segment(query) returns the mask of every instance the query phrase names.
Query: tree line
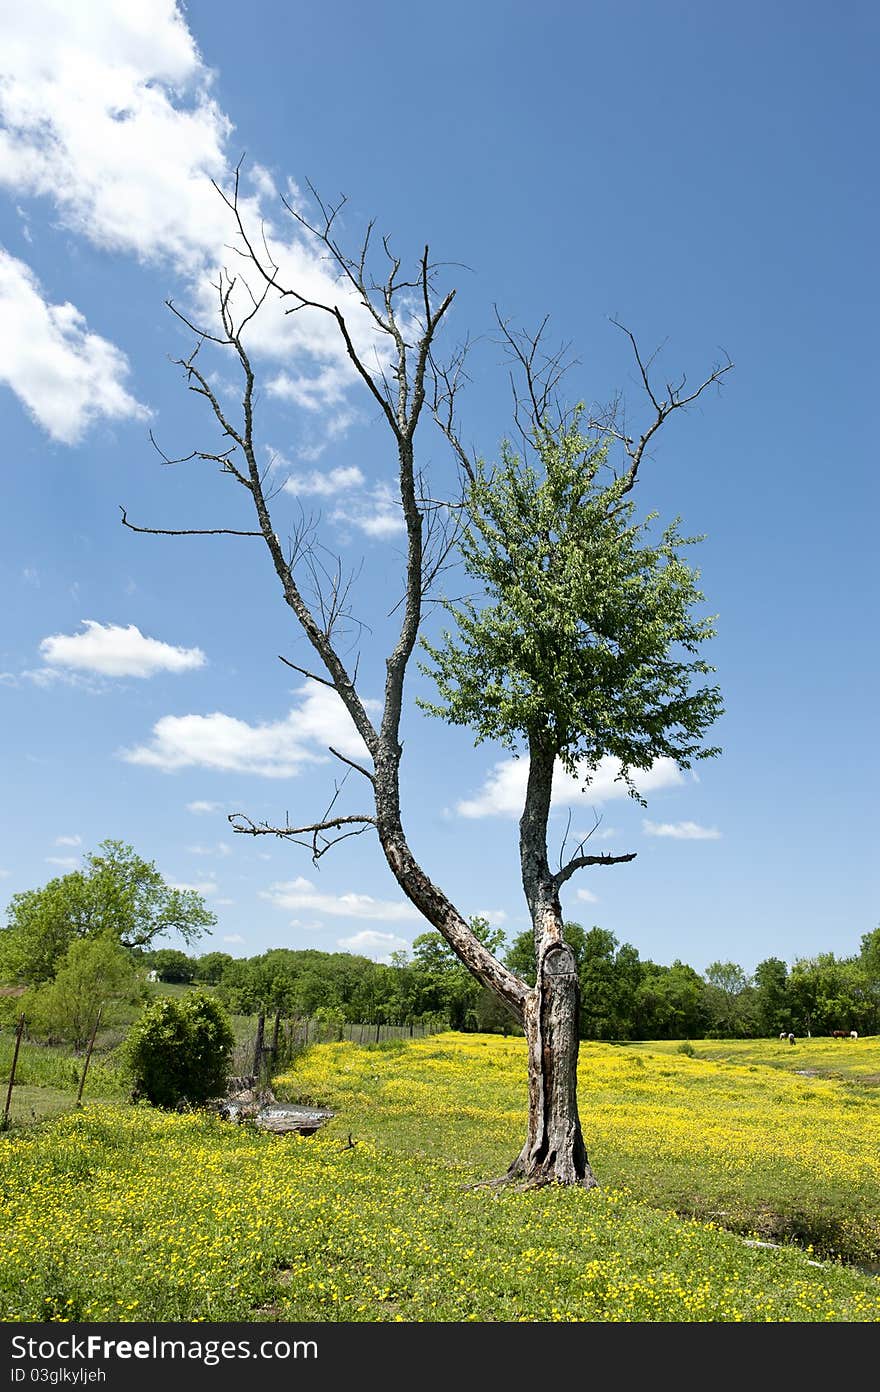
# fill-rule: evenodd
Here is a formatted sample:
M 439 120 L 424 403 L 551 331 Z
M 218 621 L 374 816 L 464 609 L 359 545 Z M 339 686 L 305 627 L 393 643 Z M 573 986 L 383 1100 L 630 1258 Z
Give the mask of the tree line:
M 123 842 L 107 840 L 85 857 L 82 868 L 12 897 L 0 935 L 0 1021 L 26 1012 L 30 1032 L 82 1046 L 91 1030 L 99 1002 L 105 1026 L 124 1024 L 149 996 L 148 974 L 166 982 L 208 985 L 230 1013 L 252 1015 L 261 1012 L 400 1026 L 444 1020 L 450 1028 L 467 1031 L 521 1033 L 523 1027 L 496 993 L 478 980 L 437 930 L 415 938 L 411 953 L 393 953 L 388 964 L 347 952 L 277 948 L 243 959 L 218 950 L 197 954 L 155 944 L 173 931 L 191 948 L 216 921 L 197 893 L 168 887 L 158 870 Z M 797 958 L 790 966 L 775 956 L 760 962 L 751 976 L 734 962 L 713 961 L 702 975 L 687 963 L 656 964 L 602 927 L 566 922 L 563 938 L 576 966 L 579 994 L 578 1034 L 581 1039 L 651 1039 L 826 1034 L 836 1029 L 880 1033 L 880 926 L 863 936 L 859 954 L 842 958 L 831 952 Z M 502 930 L 475 916 L 468 924 L 473 938 L 529 989 L 535 982 L 535 941 L 531 928 L 508 942 Z
M 603 928 L 567 922 L 563 931 L 577 963 L 580 991 L 579 1035 L 586 1040 L 767 1037 L 791 1031 L 800 1036 L 828 1034 L 838 1028 L 876 1035 L 880 1022 L 880 926 L 862 937 L 859 954 L 844 958 L 829 952 L 797 958 L 790 966 L 778 957 L 767 957 L 750 975 L 735 962 L 712 962 L 702 974 L 678 959 L 669 966 L 641 958 L 637 949 Z M 345 1021 L 408 1025 L 441 1015 L 453 1030 L 516 1033 L 522 1030 L 492 992 L 481 986 L 459 961 L 438 932 L 428 932 L 415 939 L 411 953 L 395 953 L 387 964 L 349 953 L 278 948 L 244 959 L 219 951 L 193 957 L 173 948 L 147 952 L 143 960 L 165 981 L 209 984 L 232 1013 L 251 1014 L 263 1010 L 312 1016 L 332 1013 Z M 471 920 L 474 933 L 529 985 L 535 977 L 533 936 L 529 929 L 506 946 L 502 932 L 478 918 Z

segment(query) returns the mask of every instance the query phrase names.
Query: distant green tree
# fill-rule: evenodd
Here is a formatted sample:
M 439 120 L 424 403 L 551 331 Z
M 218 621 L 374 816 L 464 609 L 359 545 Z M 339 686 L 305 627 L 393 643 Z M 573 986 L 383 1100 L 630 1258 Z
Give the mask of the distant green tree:
M 688 965 L 676 959 L 671 966 L 659 965 L 649 961 L 643 963 L 643 975 L 636 994 L 636 1017 L 637 1037 L 644 1039 L 686 1039 L 703 1037 L 707 1027 L 704 982 L 697 972 Z
M 144 987 L 130 953 L 126 952 L 114 938 L 105 934 L 94 938 L 74 940 L 61 959 L 54 979 L 26 993 L 19 1003 L 28 1020 L 31 1030 L 81 1047 L 89 1037 L 100 1008 L 103 1025 L 112 1025 L 124 1019 L 128 1007 L 142 999 Z
M 709 1033 L 715 1037 L 728 1038 L 746 1037 L 753 1033 L 755 1020 L 754 1007 L 754 998 L 749 977 L 737 963 L 716 961 L 709 964 L 705 972 L 706 988 L 706 1006 Z
M 127 949 L 142 950 L 164 933 L 176 932 L 189 944 L 217 921 L 197 891 L 175 889 L 167 885 L 154 864 L 139 857 L 130 845 L 110 839 L 101 843 L 98 852 L 86 856 L 84 868 L 55 879 L 42 888 L 14 895 L 7 909 L 7 926 L 0 930 L 0 981 L 39 984 L 52 978 L 65 951 L 74 940 L 108 936 Z
M 146 954 L 144 959 L 147 966 L 156 972 L 160 981 L 179 984 L 191 982 L 195 975 L 195 964 L 193 959 L 178 949 L 162 948 Z
M 235 959 L 228 953 L 217 951 L 201 955 L 195 959 L 194 972 L 194 979 L 205 984 L 217 985 L 221 980 L 226 969 Z
M 755 971 L 755 1003 L 756 1029 L 759 1034 L 772 1037 L 782 1032 L 789 1033 L 792 1028 L 792 1013 L 788 987 L 788 969 L 786 963 L 775 957 L 771 957 L 758 964 Z
M 124 1056 L 132 1077 L 134 1098 L 147 1100 L 156 1106 L 173 1107 L 186 1103 L 197 1105 L 225 1093 L 229 1058 L 234 1038 L 226 1012 L 216 998 L 196 989 L 178 998 L 168 997 L 158 1000 L 146 1010 L 130 1031 L 124 1046 Z
M 422 1006 L 446 1015 L 452 1029 L 464 1030 L 477 1028 L 478 1013 L 486 1009 L 482 985 L 463 964 L 439 932 L 433 931 L 417 936 L 413 942 L 413 965 L 431 982 L 433 992 L 426 991 L 427 981 L 423 981 L 423 995 L 433 1002 L 431 1006 Z M 474 916 L 469 921 L 469 926 L 475 939 L 492 953 L 498 953 L 506 937 L 501 927 L 492 927 L 485 918 Z

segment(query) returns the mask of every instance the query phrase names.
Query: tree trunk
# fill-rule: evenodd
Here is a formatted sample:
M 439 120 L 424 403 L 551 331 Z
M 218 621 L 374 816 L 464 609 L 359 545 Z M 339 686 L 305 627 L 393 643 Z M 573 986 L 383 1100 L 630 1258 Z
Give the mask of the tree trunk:
M 580 1123 L 577 1101 L 579 986 L 574 954 L 567 944 L 554 940 L 542 951 L 536 988 L 526 1003 L 524 1025 L 528 1048 L 529 1111 L 527 1140 L 508 1173 L 509 1179 L 520 1179 L 531 1185 L 558 1182 L 592 1188 L 598 1184 L 588 1161 Z

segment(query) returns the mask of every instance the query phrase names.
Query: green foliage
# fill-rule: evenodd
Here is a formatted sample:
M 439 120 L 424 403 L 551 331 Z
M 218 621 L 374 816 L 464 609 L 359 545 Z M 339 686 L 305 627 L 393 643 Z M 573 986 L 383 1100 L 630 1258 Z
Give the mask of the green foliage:
M 97 853 L 85 856 L 85 868 L 55 879 L 42 888 L 14 895 L 7 909 L 8 923 L 0 932 L 0 980 L 36 985 L 52 979 L 67 948 L 77 939 L 111 938 L 129 950 L 145 949 L 156 937 L 174 930 L 188 942 L 195 940 L 217 920 L 196 891 L 169 888 L 154 864 L 144 860 L 122 841 L 110 840 L 102 842 Z
M 143 987 L 131 957 L 112 936 L 102 935 L 95 938 L 77 939 L 71 942 L 60 962 L 55 978 L 21 997 L 20 1007 L 27 1019 L 31 1030 L 81 1047 L 90 1035 L 100 1007 L 102 1024 L 106 1027 L 124 1018 L 126 1008 L 143 997 Z
M 773 1038 L 782 1032 L 789 1033 L 792 1028 L 791 1006 L 788 991 L 788 968 L 782 960 L 771 956 L 757 965 L 755 972 L 755 1020 L 757 1033 Z
M 472 729 L 477 741 L 496 740 L 511 748 L 538 736 L 549 740 L 563 765 L 572 773 L 581 760 L 594 769 L 605 755 L 617 758 L 632 795 L 631 770 L 648 768 L 660 755 L 673 758 L 682 768 L 719 750 L 702 747 L 702 735 L 721 712 L 720 693 L 714 685 L 691 690 L 692 680 L 714 670 L 696 656 L 700 644 L 714 634 L 713 620 L 693 616 L 703 597 L 681 551 L 698 539 L 681 536 L 674 522 L 655 543 L 647 540 L 654 515 L 639 523 L 621 481 L 608 478 L 606 445 L 580 432 L 581 407 L 562 429 L 538 428 L 533 441 L 539 467 L 521 460 L 506 441 L 499 465 L 489 470 L 481 461 L 469 488 L 462 552 L 467 573 L 483 583 L 488 602 L 480 609 L 471 601 L 447 608 L 457 626 L 436 645 L 422 640 L 434 666 L 421 668 L 435 678 L 442 704 L 420 703 L 427 711 Z
M 161 981 L 176 983 L 186 983 L 192 981 L 195 975 L 195 961 L 180 950 L 168 948 L 161 948 L 144 955 L 144 962 L 149 968 L 155 971 Z
M 185 1103 L 196 1105 L 225 1092 L 229 1055 L 235 1038 L 227 1014 L 216 998 L 197 989 L 177 998 L 163 998 L 150 1006 L 132 1028 L 125 1043 L 124 1054 L 133 1079 L 135 1098 L 144 1098 L 157 1106 L 172 1107 Z
M 195 958 L 193 970 L 195 980 L 206 984 L 217 985 L 222 979 L 225 971 L 235 960 L 229 953 L 215 951 Z

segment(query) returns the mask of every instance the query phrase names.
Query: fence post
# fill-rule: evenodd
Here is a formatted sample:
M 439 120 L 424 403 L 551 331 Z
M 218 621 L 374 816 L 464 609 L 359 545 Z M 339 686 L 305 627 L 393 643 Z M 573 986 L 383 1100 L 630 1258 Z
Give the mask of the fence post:
M 3 1124 L 4 1129 L 8 1126 L 8 1122 L 15 1076 L 21 1040 L 24 1028 L 25 1020 L 24 1013 L 19 1018 L 16 1032 L 15 1043 L 4 1111 Z
M 103 1001 L 98 1010 L 92 1032 L 89 1040 L 85 1057 L 76 1100 L 76 1105 L 80 1106 L 86 1077 L 103 1010 Z
M 258 1014 L 257 1028 L 254 1051 L 252 1072 L 258 1083 L 261 1069 L 264 1039 L 265 1013 L 262 1009 Z
M 271 1057 L 274 1066 L 276 1061 L 278 1049 L 281 1011 L 279 1007 L 275 1014 L 273 1028 L 273 1033 L 271 1047 Z

